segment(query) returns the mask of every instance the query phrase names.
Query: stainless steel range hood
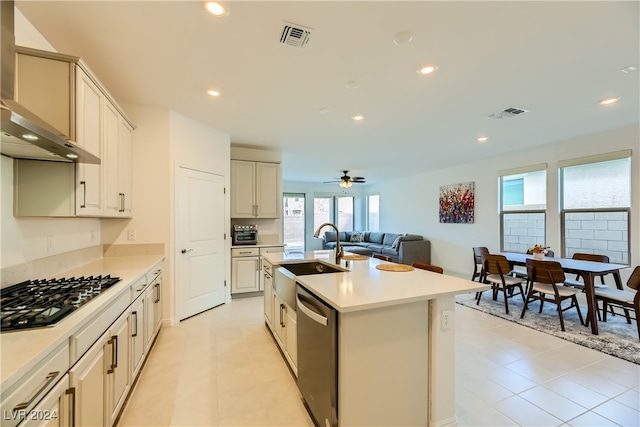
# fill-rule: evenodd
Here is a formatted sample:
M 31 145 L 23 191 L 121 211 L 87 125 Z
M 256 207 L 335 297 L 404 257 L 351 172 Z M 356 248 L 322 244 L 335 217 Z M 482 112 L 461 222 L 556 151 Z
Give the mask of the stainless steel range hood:
M 54 128 L 38 117 L 14 99 L 15 79 L 15 45 L 14 22 L 14 2 L 2 0 L 0 12 L 1 16 L 1 97 L 0 150 L 1 154 L 15 158 L 100 164 L 100 159 L 72 142 L 67 140 Z

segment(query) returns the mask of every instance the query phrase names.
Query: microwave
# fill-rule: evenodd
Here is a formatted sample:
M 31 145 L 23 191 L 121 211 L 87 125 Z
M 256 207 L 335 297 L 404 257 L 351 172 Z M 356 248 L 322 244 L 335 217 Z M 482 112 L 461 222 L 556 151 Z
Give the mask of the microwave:
M 234 225 L 232 237 L 233 241 L 232 245 L 257 245 L 257 225 Z

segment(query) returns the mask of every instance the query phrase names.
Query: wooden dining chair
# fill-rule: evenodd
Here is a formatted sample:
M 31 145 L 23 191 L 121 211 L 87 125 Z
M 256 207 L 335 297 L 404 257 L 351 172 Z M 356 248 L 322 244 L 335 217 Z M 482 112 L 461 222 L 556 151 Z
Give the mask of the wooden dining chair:
M 603 322 L 607 320 L 607 306 L 618 307 L 622 308 L 625 312 L 627 323 L 631 324 L 631 318 L 629 315 L 629 310 L 633 310 L 635 314 L 635 319 L 638 330 L 638 335 L 640 340 L 640 266 L 637 266 L 629 278 L 627 283 L 627 287 L 635 291 L 632 292 L 610 287 L 600 287 L 595 289 L 595 293 L 596 301 L 603 301 Z
M 533 300 L 540 300 L 540 307 L 539 312 L 542 312 L 544 302 L 551 302 L 556 305 L 562 331 L 565 331 L 563 312 L 575 307 L 577 311 L 581 324 L 584 325 L 584 321 L 580 309 L 576 296 L 580 291 L 579 289 L 557 285 L 562 285 L 566 278 L 560 263 L 555 261 L 548 261 L 531 259 L 527 259 L 526 264 L 527 272 L 530 279 L 530 284 L 524 306 L 520 317 L 523 318 L 528 307 L 529 302 Z M 562 302 L 566 300 L 570 300 L 572 304 L 562 309 Z
M 483 269 L 484 255 L 490 254 L 487 247 L 473 247 L 474 265 L 474 269 L 471 280 L 475 281 L 477 277 L 477 281 L 482 282 Z
M 438 266 L 420 262 L 414 262 L 412 265 L 413 267 L 425 270 L 430 271 L 441 274 L 444 272 L 443 268 Z
M 390 262 L 393 262 L 392 258 L 390 256 L 379 254 L 373 254 L 373 257 L 378 259 Z
M 504 255 L 496 254 L 486 254 L 484 257 L 483 270 L 484 268 L 484 282 L 491 285 L 494 300 L 497 300 L 497 294 L 501 291 L 503 295 L 506 313 L 509 314 L 508 302 L 508 298 L 520 294 L 523 300 L 525 299 L 522 285 L 526 280 L 521 278 L 510 276 L 511 267 L 507 259 Z M 483 292 L 479 292 L 476 297 L 478 306 Z M 516 288 L 519 292 L 515 292 Z
M 573 253 L 572 259 L 578 260 L 608 263 L 610 262 L 609 256 L 604 255 L 584 253 Z M 574 280 L 568 279 L 564 282 L 565 286 L 570 286 L 578 288 L 584 290 L 584 279 L 578 274 Z M 614 274 L 610 273 L 595 274 L 594 272 L 594 277 L 600 277 L 600 284 L 594 283 L 594 288 L 602 287 L 606 286 L 604 277 L 608 274 Z

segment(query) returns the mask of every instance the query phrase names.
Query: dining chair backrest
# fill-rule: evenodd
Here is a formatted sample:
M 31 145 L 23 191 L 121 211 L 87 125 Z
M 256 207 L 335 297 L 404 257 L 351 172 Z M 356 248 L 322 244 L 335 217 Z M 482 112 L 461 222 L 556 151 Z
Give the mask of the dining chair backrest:
M 507 275 L 511 270 L 510 264 L 507 259 L 504 255 L 496 254 L 485 254 L 484 257 L 484 268 L 486 273 L 492 275 Z
M 636 266 L 633 272 L 629 278 L 627 284 L 628 287 L 637 291 L 640 291 L 640 266 Z
M 483 264 L 483 259 L 485 255 L 489 254 L 489 251 L 487 247 L 473 247 L 474 258 L 476 264 Z
M 528 275 L 533 282 L 536 282 L 548 284 L 561 283 L 565 281 L 565 275 L 560 263 L 555 261 L 538 260 L 532 259 L 527 259 L 526 264 Z
M 412 265 L 413 267 L 429 271 L 431 271 L 436 273 L 443 274 L 444 271 L 442 267 L 420 262 L 414 262 Z
M 605 255 L 594 254 L 584 253 L 574 253 L 571 259 L 597 262 L 608 263 L 610 262 L 609 257 Z

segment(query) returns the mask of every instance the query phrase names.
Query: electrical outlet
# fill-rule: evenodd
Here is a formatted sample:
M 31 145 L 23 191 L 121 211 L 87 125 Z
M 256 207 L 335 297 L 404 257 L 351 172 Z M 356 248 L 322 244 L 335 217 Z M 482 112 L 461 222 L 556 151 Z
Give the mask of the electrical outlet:
M 128 240 L 131 241 L 135 241 L 136 239 L 136 231 L 134 230 L 128 230 Z
M 442 330 L 448 330 L 451 328 L 452 318 L 452 312 L 449 310 L 443 310 L 441 314 L 441 326 Z

